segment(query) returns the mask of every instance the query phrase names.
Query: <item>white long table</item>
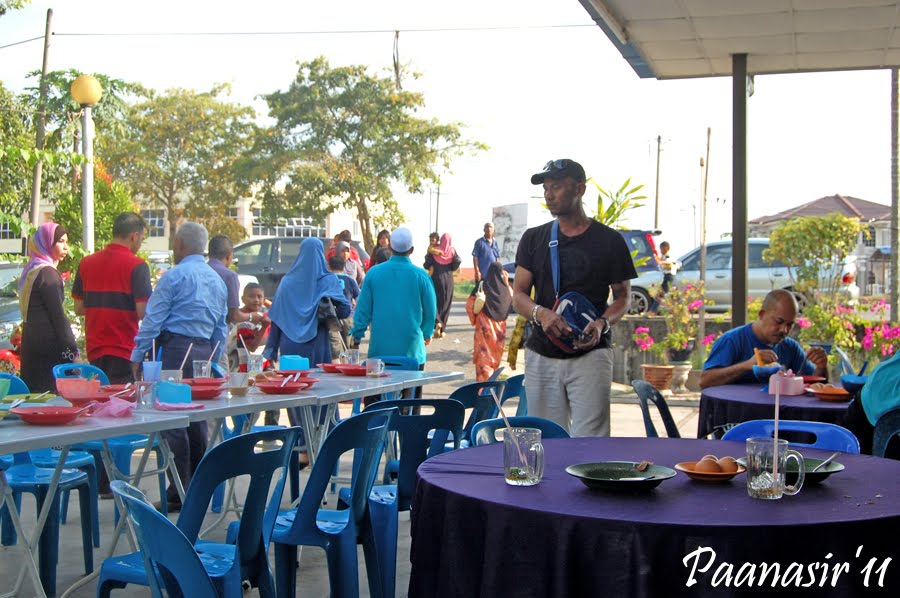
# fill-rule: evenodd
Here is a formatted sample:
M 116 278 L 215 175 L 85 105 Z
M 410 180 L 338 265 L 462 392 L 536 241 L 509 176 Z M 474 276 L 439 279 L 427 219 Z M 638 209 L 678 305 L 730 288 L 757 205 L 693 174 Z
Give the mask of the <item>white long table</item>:
M 69 449 L 72 444 L 101 440 L 128 434 L 149 434 L 148 449 L 158 432 L 188 426 L 188 419 L 175 412 L 140 412 L 129 418 L 81 417 L 72 424 L 59 426 L 33 425 L 17 420 L 7 418 L 0 422 L 0 455 L 10 454 L 51 447 L 62 447 L 57 465 L 51 478 L 48 497 L 55 494 Z M 39 514 L 30 540 L 23 534 L 17 511 L 4 474 L 0 472 L 0 491 L 21 541 L 20 545 L 26 555 L 24 566 L 19 572 L 13 591 L 2 596 L 18 596 L 25 576 L 29 574 L 37 596 L 45 597 L 34 558 L 34 549 L 48 517 L 51 500 L 45 502 Z M 113 463 L 104 442 L 103 462 L 109 473 L 113 472 Z M 173 463 L 168 445 L 160 437 L 160 446 L 168 463 Z M 142 466 L 135 475 L 141 475 Z

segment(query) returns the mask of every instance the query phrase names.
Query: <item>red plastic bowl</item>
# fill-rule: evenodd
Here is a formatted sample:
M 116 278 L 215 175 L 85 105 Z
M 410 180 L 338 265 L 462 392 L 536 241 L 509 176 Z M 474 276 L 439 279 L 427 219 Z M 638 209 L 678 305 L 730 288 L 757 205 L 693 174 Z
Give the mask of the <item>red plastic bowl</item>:
M 822 382 L 826 382 L 828 380 L 824 377 L 811 375 L 805 375 L 801 378 L 803 378 L 803 384 L 810 384 Z
M 268 394 L 292 394 L 300 391 L 308 387 L 309 385 L 303 378 L 301 381 L 295 382 L 289 382 L 282 386 L 281 383 L 272 382 L 262 383 L 257 383 L 257 387 L 265 393 Z
M 10 412 L 20 417 L 21 420 L 29 424 L 44 425 L 63 425 L 74 421 L 84 414 L 80 407 L 47 406 L 43 407 L 19 407 L 11 409 Z
M 343 374 L 349 376 L 366 376 L 366 365 L 346 364 L 337 364 L 337 370 Z
M 342 364 L 328 363 L 320 363 L 316 366 L 321 369 L 327 373 L 340 373 L 338 367 Z
M 221 378 L 187 378 L 182 380 L 182 382 L 190 385 L 193 387 L 203 386 L 212 387 L 221 386 L 225 383 L 225 379 Z
M 191 395 L 192 399 L 203 400 L 209 400 L 217 398 L 224 390 L 224 386 L 193 386 L 191 389 Z

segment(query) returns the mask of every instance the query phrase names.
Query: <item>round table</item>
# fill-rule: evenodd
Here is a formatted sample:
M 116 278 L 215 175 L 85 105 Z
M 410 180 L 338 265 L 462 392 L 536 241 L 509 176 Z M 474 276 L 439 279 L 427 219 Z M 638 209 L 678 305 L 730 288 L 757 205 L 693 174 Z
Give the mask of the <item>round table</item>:
M 758 419 L 774 419 L 774 396 L 762 391 L 762 384 L 728 384 L 704 389 L 701 394 L 697 437 L 702 438 L 714 433 L 720 438 L 722 432 L 717 430 L 720 426 Z M 815 421 L 842 425 L 849 402 L 831 402 L 821 400 L 811 395 L 805 394 L 792 396 L 781 396 L 779 402 L 779 417 L 783 419 Z
M 779 589 L 724 586 L 713 587 L 713 574 L 722 563 L 732 563 L 734 576 L 743 563 L 779 562 L 783 572 L 793 561 L 804 565 L 849 563 L 850 572 L 841 575 L 835 588 L 827 585 L 827 596 L 872 595 L 877 584 L 873 576 L 867 589 L 860 572 L 871 556 L 877 558 L 876 571 L 886 557 L 894 558 L 885 578 L 884 595 L 896 595 L 900 587 L 900 462 L 850 454 L 838 457 L 846 469 L 817 485 L 806 485 L 799 495 L 776 501 L 755 500 L 747 496 L 744 473 L 729 482 L 714 484 L 693 481 L 680 473 L 649 492 L 633 494 L 591 490 L 563 470 L 572 463 L 649 460 L 670 467 L 680 461 L 693 461 L 705 454 L 741 456 L 745 443 L 710 440 L 654 438 L 579 438 L 546 440 L 544 481 L 533 487 L 511 487 L 503 481 L 501 444 L 465 449 L 437 456 L 421 464 L 412 513 L 410 597 L 539 596 L 649 596 L 760 595 L 821 596 L 826 590 L 820 587 Z M 689 587 L 693 551 L 697 551 L 696 583 Z M 803 454 L 820 457 L 829 453 L 804 448 Z M 710 558 L 714 550 L 714 562 L 705 573 L 699 572 Z

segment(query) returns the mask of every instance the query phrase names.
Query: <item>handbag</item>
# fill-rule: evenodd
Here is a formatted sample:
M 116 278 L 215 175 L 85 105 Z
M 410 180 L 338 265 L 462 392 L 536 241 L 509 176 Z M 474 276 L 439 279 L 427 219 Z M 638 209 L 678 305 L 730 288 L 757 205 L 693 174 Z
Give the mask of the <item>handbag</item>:
M 547 335 L 548 339 L 556 346 L 566 353 L 573 354 L 582 352 L 574 347 L 574 342 L 584 336 L 583 330 L 592 322 L 601 316 L 603 312 L 596 307 L 589 299 L 580 293 L 572 291 L 559 296 L 559 284 L 560 278 L 558 244 L 558 221 L 554 220 L 551 228 L 550 257 L 553 282 L 556 299 L 552 309 L 565 320 L 574 333 L 571 337 L 559 338 Z M 612 335 L 608 327 L 603 336 Z
M 320 323 L 324 323 L 329 331 L 339 330 L 341 328 L 341 324 L 339 320 L 332 300 L 328 297 L 322 297 L 319 301 L 317 308 L 317 318 Z
M 486 300 L 486 296 L 483 287 L 483 281 L 480 281 L 478 284 L 474 293 L 475 299 L 473 307 L 473 312 L 476 314 L 480 313 L 484 306 Z

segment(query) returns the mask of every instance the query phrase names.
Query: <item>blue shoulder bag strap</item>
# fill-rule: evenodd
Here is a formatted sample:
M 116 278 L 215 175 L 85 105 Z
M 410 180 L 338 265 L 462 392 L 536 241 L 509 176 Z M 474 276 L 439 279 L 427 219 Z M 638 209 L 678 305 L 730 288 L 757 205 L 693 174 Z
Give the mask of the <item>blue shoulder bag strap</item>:
M 558 220 L 554 220 L 551 227 L 551 239 L 549 245 L 552 276 L 555 295 L 557 301 L 559 296 L 560 274 L 559 270 L 558 233 L 559 226 L 558 224 Z

